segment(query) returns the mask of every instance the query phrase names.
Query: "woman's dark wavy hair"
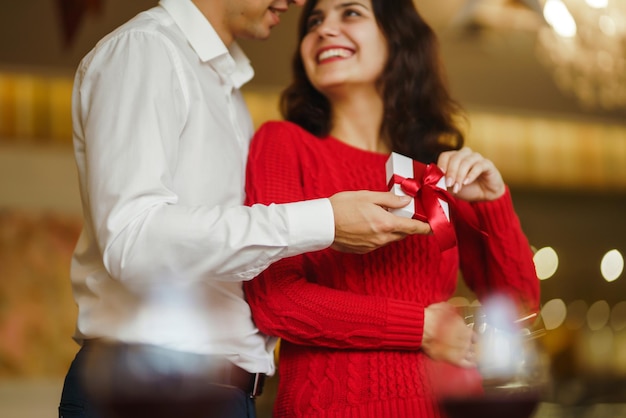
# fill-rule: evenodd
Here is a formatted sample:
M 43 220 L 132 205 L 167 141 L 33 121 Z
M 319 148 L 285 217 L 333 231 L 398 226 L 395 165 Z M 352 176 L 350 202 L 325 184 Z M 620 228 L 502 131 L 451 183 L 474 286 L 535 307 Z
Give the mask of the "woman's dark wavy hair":
M 425 163 L 435 162 L 440 153 L 447 150 L 458 149 L 463 146 L 464 136 L 458 125 L 459 117 L 463 115 L 461 107 L 451 98 L 444 78 L 438 50 L 438 41 L 433 31 L 420 15 L 411 0 L 372 0 L 373 13 L 387 41 L 388 49 L 388 61 L 379 82 L 384 103 L 384 114 L 381 130 L 382 137 L 387 138 L 392 150 Z M 331 109 L 328 100 L 314 88 L 308 79 L 298 47 L 292 61 L 293 81 L 282 93 L 280 103 L 282 116 L 287 120 L 297 124 L 319 137 L 327 136 L 331 129 Z M 298 32 L 298 46 L 307 33 L 307 20 L 319 0 L 308 0 L 304 6 L 300 18 Z

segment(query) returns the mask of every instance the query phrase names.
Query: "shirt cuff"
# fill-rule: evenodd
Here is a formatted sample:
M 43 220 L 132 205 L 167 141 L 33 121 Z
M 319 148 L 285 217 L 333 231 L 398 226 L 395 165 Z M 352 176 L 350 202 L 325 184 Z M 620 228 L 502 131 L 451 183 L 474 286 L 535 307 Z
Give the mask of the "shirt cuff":
M 329 199 L 325 198 L 285 204 L 286 211 L 289 224 L 289 247 L 288 251 L 290 256 L 323 249 L 329 247 L 334 241 L 335 230 L 333 209 Z

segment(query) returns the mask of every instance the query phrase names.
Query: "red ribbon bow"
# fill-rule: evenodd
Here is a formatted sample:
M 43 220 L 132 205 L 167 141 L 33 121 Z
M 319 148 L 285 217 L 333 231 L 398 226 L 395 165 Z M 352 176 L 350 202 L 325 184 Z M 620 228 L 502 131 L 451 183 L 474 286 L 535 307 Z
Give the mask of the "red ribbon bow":
M 392 176 L 389 186 L 390 189 L 393 184 L 399 184 L 403 191 L 414 199 L 414 214 L 411 218 L 426 222 L 428 222 L 432 229 L 434 235 L 442 251 L 452 248 L 456 245 L 456 235 L 454 227 L 447 217 L 439 201 L 440 199 L 448 203 L 450 214 L 454 201 L 450 194 L 444 189 L 436 185 L 445 174 L 434 164 L 425 165 L 413 160 L 413 168 L 414 178 L 406 178 L 396 174 Z

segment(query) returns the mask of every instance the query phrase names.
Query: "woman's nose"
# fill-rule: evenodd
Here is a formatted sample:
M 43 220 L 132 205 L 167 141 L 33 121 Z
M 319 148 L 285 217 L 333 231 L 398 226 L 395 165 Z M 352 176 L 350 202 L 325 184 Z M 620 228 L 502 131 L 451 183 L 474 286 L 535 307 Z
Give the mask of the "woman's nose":
M 336 21 L 330 19 L 326 19 L 318 25 L 317 30 L 320 37 L 336 36 L 339 32 L 339 26 Z

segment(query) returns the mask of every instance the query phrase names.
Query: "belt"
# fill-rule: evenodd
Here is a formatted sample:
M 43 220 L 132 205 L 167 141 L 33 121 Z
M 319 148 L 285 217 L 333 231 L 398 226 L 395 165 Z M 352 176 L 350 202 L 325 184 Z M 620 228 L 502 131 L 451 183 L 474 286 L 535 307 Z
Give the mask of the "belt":
M 198 384 L 208 383 L 222 386 L 238 388 L 253 398 L 262 394 L 266 375 L 262 373 L 250 373 L 222 357 L 179 352 L 152 345 L 114 342 L 96 338 L 83 341 L 83 347 L 93 353 L 97 353 L 97 365 L 102 369 L 128 364 L 129 362 L 147 364 L 150 370 L 150 362 L 160 365 L 154 371 L 154 377 L 160 376 L 166 378 L 176 375 L 181 379 L 188 375 L 190 381 L 194 381 Z M 158 370 L 164 367 L 169 370 L 170 376 L 162 375 Z M 186 365 L 181 369 L 176 371 L 176 365 Z M 167 365 L 174 366 L 170 369 Z
M 252 398 L 254 398 L 262 394 L 266 375 L 262 373 L 251 373 L 239 367 L 228 361 L 224 361 L 224 365 L 220 368 L 222 372 L 216 373 L 210 372 L 208 378 L 212 383 L 235 387 L 243 391 Z

